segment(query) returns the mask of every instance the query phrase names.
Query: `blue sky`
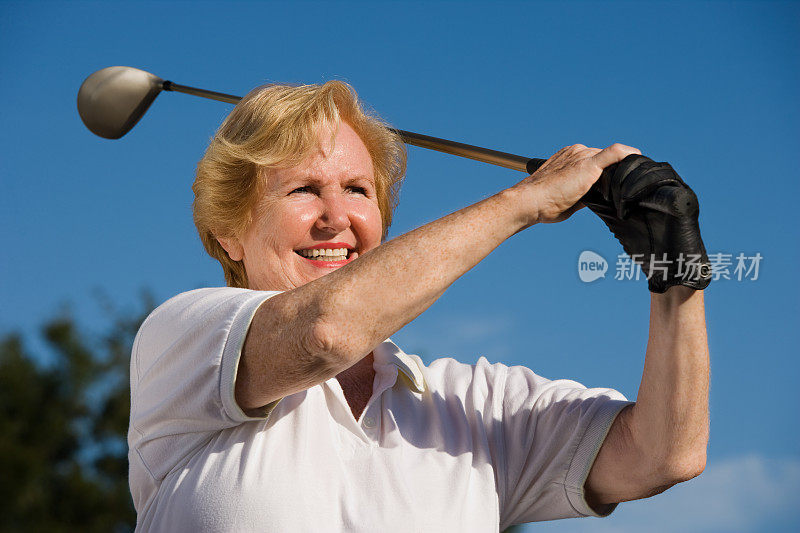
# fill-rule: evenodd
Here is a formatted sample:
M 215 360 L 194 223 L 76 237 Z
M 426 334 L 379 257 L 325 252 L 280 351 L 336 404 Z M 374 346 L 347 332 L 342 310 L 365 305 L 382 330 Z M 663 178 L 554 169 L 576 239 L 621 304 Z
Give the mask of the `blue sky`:
M 67 302 L 90 328 L 103 329 L 103 314 L 92 295 L 100 289 L 121 307 L 135 307 L 140 289 L 149 288 L 161 300 L 191 288 L 224 284 L 219 267 L 205 256 L 190 219 L 191 185 L 196 161 L 231 106 L 178 94 L 161 94 L 138 126 L 119 142 L 90 135 L 76 115 L 75 96 L 82 80 L 93 71 L 111 65 L 133 65 L 179 83 L 239 94 L 264 82 L 321 82 L 336 78 L 352 83 L 365 101 L 396 127 L 525 155 L 546 157 L 568 143 L 603 147 L 617 140 L 638 147 L 653 159 L 670 161 L 701 198 L 701 229 L 709 252 L 763 256 L 757 280 L 719 280 L 706 293 L 712 364 L 712 433 L 708 471 L 700 478 L 652 500 L 623 505 L 610 519 L 545 524 L 529 530 L 639 531 L 642 527 L 689 531 L 793 530 L 800 522 L 796 501 L 800 488 L 799 344 L 797 199 L 800 144 L 800 4 L 760 2 L 257 3 L 0 2 L 0 118 L 0 219 L 6 240 L 0 264 L 0 331 L 19 329 L 29 332 Z M 635 399 L 647 335 L 648 294 L 645 283 L 612 279 L 620 247 L 595 215 L 585 210 L 563 224 L 535 227 L 514 237 L 454 285 L 430 310 L 393 337 L 405 348 L 428 359 L 446 355 L 471 363 L 479 357 L 528 366 L 546 377 L 570 377 L 590 386 L 610 386 Z M 391 235 L 398 235 L 513 184 L 521 173 L 410 147 L 408 173 Z M 584 249 L 599 253 L 610 263 L 607 276 L 590 284 L 579 281 L 576 260 Z

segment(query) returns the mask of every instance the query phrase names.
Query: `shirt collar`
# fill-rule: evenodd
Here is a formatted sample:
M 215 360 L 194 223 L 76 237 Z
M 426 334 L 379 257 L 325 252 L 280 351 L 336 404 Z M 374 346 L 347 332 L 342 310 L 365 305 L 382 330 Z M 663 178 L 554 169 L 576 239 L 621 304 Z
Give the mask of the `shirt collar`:
M 411 356 L 405 353 L 395 344 L 389 338 L 374 349 L 374 357 L 380 361 L 395 365 L 406 379 L 407 383 L 414 392 L 422 393 L 426 390 L 426 386 L 423 373 L 417 360 Z

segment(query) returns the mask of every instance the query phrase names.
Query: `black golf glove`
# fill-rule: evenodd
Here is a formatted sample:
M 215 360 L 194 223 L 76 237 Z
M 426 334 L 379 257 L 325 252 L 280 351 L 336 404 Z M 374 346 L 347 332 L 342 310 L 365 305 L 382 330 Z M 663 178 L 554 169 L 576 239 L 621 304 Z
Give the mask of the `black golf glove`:
M 650 291 L 661 294 L 673 285 L 683 285 L 699 290 L 706 288 L 711 280 L 711 267 L 700 233 L 698 221 L 699 207 L 697 197 L 668 163 L 658 163 L 644 156 L 634 154 L 626 157 L 619 163 L 608 168 L 581 201 L 602 219 L 620 242 L 632 261 L 640 265 L 647 278 Z

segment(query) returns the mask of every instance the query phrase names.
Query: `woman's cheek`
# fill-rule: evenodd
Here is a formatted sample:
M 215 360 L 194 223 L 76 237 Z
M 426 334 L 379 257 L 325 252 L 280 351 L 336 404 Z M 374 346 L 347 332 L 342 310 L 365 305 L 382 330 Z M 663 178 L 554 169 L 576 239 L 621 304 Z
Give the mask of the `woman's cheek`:
M 362 205 L 361 209 L 353 211 L 353 217 L 354 223 L 359 227 L 360 237 L 370 248 L 374 247 L 380 244 L 383 231 L 381 214 L 376 202 L 370 202 L 369 205 Z
M 288 213 L 288 223 L 299 223 L 304 226 L 307 225 L 312 225 L 320 216 L 319 211 L 312 202 L 302 202 L 292 206 Z

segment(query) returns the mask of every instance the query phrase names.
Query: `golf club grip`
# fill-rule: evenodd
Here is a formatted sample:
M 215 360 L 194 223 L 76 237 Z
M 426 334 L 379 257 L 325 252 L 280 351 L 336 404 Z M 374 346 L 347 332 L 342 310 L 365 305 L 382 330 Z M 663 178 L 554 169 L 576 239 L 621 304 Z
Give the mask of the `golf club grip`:
M 527 161 L 525 170 L 528 174 L 532 174 L 542 166 L 546 161 L 546 159 L 531 158 Z

